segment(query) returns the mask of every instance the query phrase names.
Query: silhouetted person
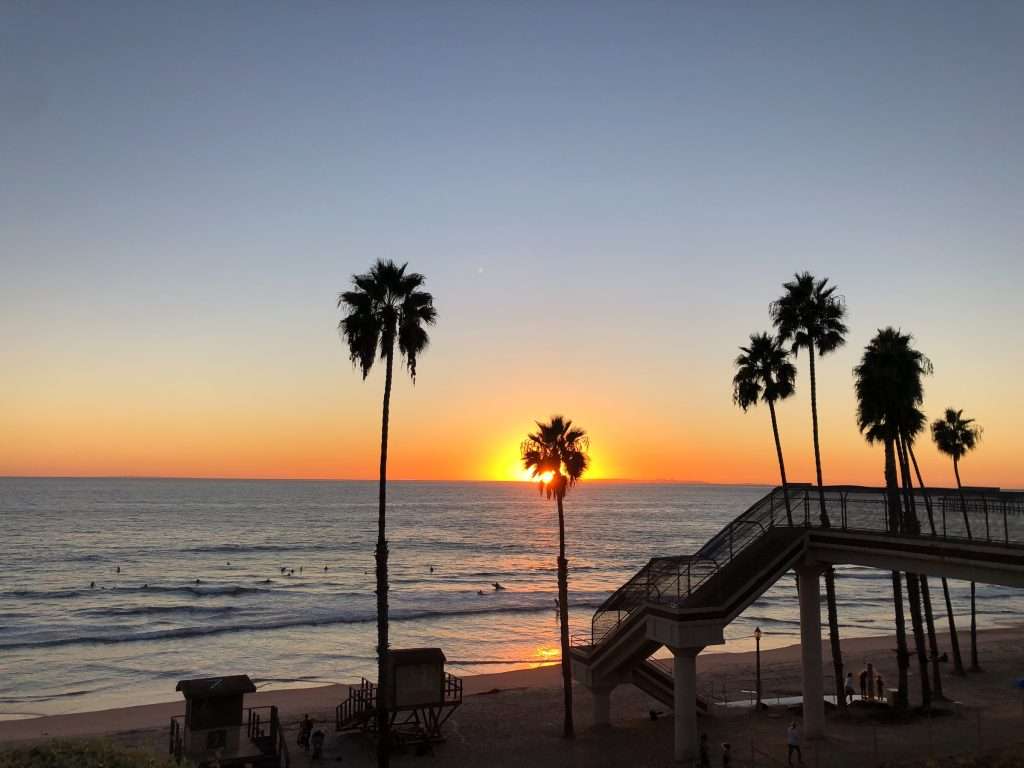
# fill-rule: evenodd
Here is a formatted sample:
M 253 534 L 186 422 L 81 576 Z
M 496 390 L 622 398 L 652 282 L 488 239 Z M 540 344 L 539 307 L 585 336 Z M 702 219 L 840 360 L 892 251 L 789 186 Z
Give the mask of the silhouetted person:
M 312 735 L 312 750 L 311 759 L 316 760 L 321 759 L 322 755 L 323 744 L 326 736 L 322 730 L 318 729 Z
M 727 742 L 722 744 L 722 768 L 731 768 L 731 745 Z
M 95 581 L 91 581 L 90 584 L 90 589 L 94 589 L 95 587 Z
M 499 583 L 494 581 L 493 586 L 495 590 L 496 591 L 500 591 L 506 589 Z
M 863 700 L 867 700 L 867 678 L 868 674 L 865 668 L 860 674 L 859 678 L 860 688 L 860 693 Z
M 852 672 L 847 674 L 845 685 L 845 693 L 847 700 L 848 705 L 853 702 L 855 695 L 855 686 Z
M 796 721 L 792 721 L 787 731 L 788 761 L 788 765 L 792 766 L 792 759 L 794 752 L 798 756 L 799 762 L 803 763 L 800 745 L 800 736 Z
M 116 573 L 118 573 L 118 575 L 121 571 L 120 566 L 117 566 L 116 569 Z
M 326 572 L 328 571 L 328 566 L 325 565 L 323 569 L 325 573 Z
M 198 578 L 197 578 L 194 583 L 198 585 L 202 583 L 200 579 Z
M 310 746 L 310 739 L 313 727 L 313 723 L 308 714 L 305 714 L 300 724 L 298 736 L 298 744 L 304 751 L 308 751 Z
M 702 733 L 701 735 L 699 749 L 699 768 L 710 768 L 710 759 L 708 739 L 707 733 Z

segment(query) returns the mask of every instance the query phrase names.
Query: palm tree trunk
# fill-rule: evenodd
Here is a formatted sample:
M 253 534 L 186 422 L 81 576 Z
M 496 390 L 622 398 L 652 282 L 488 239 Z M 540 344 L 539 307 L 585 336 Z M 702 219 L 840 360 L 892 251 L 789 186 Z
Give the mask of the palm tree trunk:
M 946 608 L 950 639 L 954 662 L 954 673 L 958 675 L 965 675 L 960 649 L 954 615 L 952 608 L 947 579 L 943 576 L 941 580 Z M 936 530 L 932 505 L 921 474 L 912 445 L 908 441 L 907 451 L 914 469 L 918 484 L 923 494 L 929 521 L 931 535 L 936 536 Z M 937 697 L 942 697 L 941 681 L 936 670 L 935 677 L 935 692 Z M 923 590 L 927 591 L 926 580 L 923 580 Z M 931 607 L 926 603 L 926 610 Z
M 821 466 L 816 394 L 816 378 L 814 348 L 812 343 L 808 347 L 809 355 L 809 367 L 811 391 L 812 425 L 812 430 L 817 484 L 819 495 L 821 526 L 826 527 L 831 527 L 826 507 Z
M 939 700 L 944 700 L 939 659 L 939 651 L 935 627 L 933 609 L 931 601 L 929 584 L 926 575 L 920 574 L 920 588 L 925 614 L 925 618 L 929 647 L 929 653 L 932 669 L 932 686 L 934 697 Z
M 770 400 L 768 403 L 771 417 L 774 439 L 780 471 L 781 480 L 788 523 L 789 527 L 793 527 L 794 523 L 791 506 L 782 449 L 780 439 L 774 402 Z
M 920 578 L 917 574 L 906 573 L 907 593 L 910 607 L 916 654 L 918 658 L 922 705 L 925 710 L 931 707 L 931 687 L 929 679 L 929 662 L 925 639 L 925 631 L 922 619 L 922 607 L 920 587 Z M 920 525 L 912 492 L 908 463 L 902 438 L 896 441 L 904 501 L 904 513 L 907 521 L 905 527 L 910 534 L 915 535 L 920 534 Z M 934 633 L 932 629 L 931 639 L 934 644 Z M 931 613 L 929 605 L 927 613 Z
M 903 712 L 909 707 L 908 690 L 908 679 L 909 657 L 907 645 L 900 573 L 895 570 L 891 572 L 893 591 L 897 647 L 898 683 L 898 695 L 897 708 Z M 891 511 L 890 518 L 890 526 L 896 527 L 901 505 L 896 475 L 894 441 L 886 438 L 885 445 L 885 474 L 888 504 Z
M 394 350 L 393 340 L 386 353 L 386 372 L 382 419 L 379 477 L 379 498 L 378 537 L 376 549 L 376 576 L 378 641 L 377 645 L 378 663 L 378 687 L 376 705 L 378 739 L 377 752 L 377 768 L 387 768 L 389 764 L 390 748 L 390 719 L 387 706 L 389 686 L 387 660 L 389 644 L 388 605 L 388 547 L 386 537 L 386 475 L 390 400 L 392 384 Z
M 558 577 L 561 654 L 561 661 L 564 695 L 564 737 L 574 738 L 573 699 L 569 634 L 569 617 L 567 563 L 565 555 L 565 543 L 563 495 L 559 492 L 556 496 L 557 501 L 559 530 L 559 555 L 557 563 Z
M 970 656 L 971 660 L 970 667 L 971 671 L 976 672 L 982 671 L 978 660 L 977 643 L 976 614 L 976 582 L 970 581 L 971 599 L 971 609 L 970 632 L 971 647 Z M 967 535 L 969 540 L 973 540 L 966 501 L 962 491 L 962 485 L 958 467 L 958 459 L 954 455 L 953 460 L 954 471 Z
M 837 702 L 840 711 L 846 712 L 846 702 L 844 688 L 844 673 L 839 632 L 835 590 L 835 576 L 833 566 L 828 566 L 824 572 L 826 591 L 830 645 L 833 664 Z M 821 466 L 816 394 L 816 378 L 814 348 L 812 343 L 808 346 L 809 356 L 809 368 L 811 389 L 812 429 L 816 474 L 820 508 L 820 522 L 823 527 L 831 527 L 826 507 Z
M 981 668 L 979 663 L 977 643 L 976 610 L 976 582 L 970 581 L 971 601 L 971 618 L 970 627 L 971 649 L 970 653 L 971 661 L 970 669 L 974 672 L 980 672 Z

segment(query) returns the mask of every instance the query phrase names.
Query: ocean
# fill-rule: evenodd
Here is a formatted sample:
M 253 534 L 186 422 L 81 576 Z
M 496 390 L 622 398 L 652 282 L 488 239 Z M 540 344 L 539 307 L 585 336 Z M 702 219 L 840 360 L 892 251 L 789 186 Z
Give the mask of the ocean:
M 175 682 L 190 677 L 247 672 L 261 688 L 301 687 L 375 676 L 374 546 L 377 516 L 376 482 L 341 482 L 124 479 L 0 479 L 0 719 L 177 700 Z M 556 593 L 557 516 L 553 505 L 528 484 L 395 482 L 388 487 L 392 647 L 441 646 L 456 675 L 524 668 L 551 662 L 559 657 Z M 594 608 L 652 556 L 690 553 L 769 489 L 752 487 L 582 482 L 565 500 L 573 630 L 587 630 Z M 892 633 L 891 585 L 885 572 L 849 566 L 838 571 L 837 590 L 842 635 L 849 637 Z M 798 642 L 798 611 L 794 580 L 787 575 L 728 628 L 724 651 L 749 650 L 755 625 L 764 631 L 763 648 Z M 988 627 L 1016 622 L 1024 608 L 1024 591 L 978 585 L 979 626 Z M 969 610 L 967 584 L 950 582 L 958 615 Z

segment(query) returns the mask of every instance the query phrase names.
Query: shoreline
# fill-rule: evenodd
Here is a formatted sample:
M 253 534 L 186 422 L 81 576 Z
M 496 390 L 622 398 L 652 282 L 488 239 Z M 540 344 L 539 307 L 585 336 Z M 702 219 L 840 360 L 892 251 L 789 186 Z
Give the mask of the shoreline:
M 68 714 L 39 716 L 0 720 L 0 745 L 49 739 L 107 736 L 166 728 L 171 717 L 184 713 L 184 700 L 177 700 Z M 333 720 L 334 707 L 346 697 L 349 684 L 337 684 L 260 691 L 246 696 L 246 706 L 277 705 L 284 721 L 297 720 L 309 712 L 319 721 Z M 554 663 L 529 669 L 461 676 L 466 699 L 488 694 L 561 687 L 560 663 Z M 734 698 L 742 698 L 752 679 L 755 651 L 709 652 L 698 655 L 698 680 L 728 692 L 731 688 Z M 761 651 L 765 699 L 799 693 L 800 645 L 793 644 Z M 895 680 L 894 634 L 846 639 L 842 642 L 846 669 L 857 675 L 868 656 L 889 680 Z M 981 657 L 986 659 L 986 646 L 1019 642 L 1024 622 L 1013 627 L 978 630 Z M 588 708 L 586 688 L 576 685 L 578 709 Z M 827 638 L 823 638 L 823 672 L 828 673 L 831 667 Z M 969 632 L 960 632 L 962 651 L 966 657 L 969 645 Z M 947 633 L 938 633 L 940 648 L 947 650 L 949 645 Z M 952 677 L 952 665 L 944 665 L 944 677 Z

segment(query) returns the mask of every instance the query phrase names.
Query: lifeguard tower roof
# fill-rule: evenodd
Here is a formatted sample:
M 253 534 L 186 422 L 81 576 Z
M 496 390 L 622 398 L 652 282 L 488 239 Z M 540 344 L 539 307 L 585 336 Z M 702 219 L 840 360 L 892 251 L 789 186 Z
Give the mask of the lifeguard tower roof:
M 175 690 L 182 692 L 186 699 L 203 699 L 236 696 L 257 691 L 256 687 L 247 675 L 231 675 L 228 676 L 182 680 L 177 683 Z
M 388 655 L 395 666 L 413 665 L 429 663 L 439 663 L 443 665 L 447 659 L 440 648 L 412 648 L 410 649 L 397 649 L 389 650 Z

